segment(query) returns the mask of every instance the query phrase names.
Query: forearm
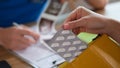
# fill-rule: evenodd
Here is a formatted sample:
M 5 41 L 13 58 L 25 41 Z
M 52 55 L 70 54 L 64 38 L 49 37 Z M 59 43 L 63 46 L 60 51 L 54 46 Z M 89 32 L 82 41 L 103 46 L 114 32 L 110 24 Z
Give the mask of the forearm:
M 111 28 L 107 31 L 108 35 L 118 42 L 120 45 L 120 21 L 112 20 L 110 20 L 111 25 L 112 26 L 108 28 Z
M 108 0 L 85 0 L 89 2 L 88 3 L 96 9 L 103 9 L 106 5 L 108 2 Z

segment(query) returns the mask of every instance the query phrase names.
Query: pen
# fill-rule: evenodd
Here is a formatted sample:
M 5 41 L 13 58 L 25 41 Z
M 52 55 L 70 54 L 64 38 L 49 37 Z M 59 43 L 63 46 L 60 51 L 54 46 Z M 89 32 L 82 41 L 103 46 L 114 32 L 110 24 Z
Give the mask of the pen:
M 18 24 L 15 22 L 13 22 L 13 25 L 21 29 L 23 28 Z
M 13 22 L 13 25 L 21 29 L 23 28 L 18 24 L 15 22 Z M 34 39 L 32 36 L 28 35 L 24 35 L 25 38 L 31 39 L 35 40 Z

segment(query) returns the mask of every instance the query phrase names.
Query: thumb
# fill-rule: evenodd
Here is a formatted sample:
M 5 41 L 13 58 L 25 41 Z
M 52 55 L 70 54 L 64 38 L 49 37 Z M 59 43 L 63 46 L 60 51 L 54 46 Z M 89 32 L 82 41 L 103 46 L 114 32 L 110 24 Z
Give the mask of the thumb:
M 66 22 L 63 24 L 63 29 L 72 29 L 80 27 L 85 27 L 88 21 L 86 17 L 82 17 L 84 18 L 81 18 L 77 20 Z

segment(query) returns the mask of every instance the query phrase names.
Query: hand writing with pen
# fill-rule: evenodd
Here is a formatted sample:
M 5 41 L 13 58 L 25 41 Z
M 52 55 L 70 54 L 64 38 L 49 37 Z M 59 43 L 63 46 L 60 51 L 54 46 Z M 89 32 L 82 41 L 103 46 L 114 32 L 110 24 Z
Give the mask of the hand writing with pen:
M 0 28 L 0 45 L 1 45 L 5 48 L 12 50 L 21 50 L 26 48 L 32 44 L 36 43 L 37 39 L 38 41 L 39 36 L 40 35 L 36 33 L 31 30 L 27 27 L 23 26 L 20 27 L 22 28 L 14 27 L 4 28 Z M 33 39 L 24 37 L 26 35 L 33 37 Z

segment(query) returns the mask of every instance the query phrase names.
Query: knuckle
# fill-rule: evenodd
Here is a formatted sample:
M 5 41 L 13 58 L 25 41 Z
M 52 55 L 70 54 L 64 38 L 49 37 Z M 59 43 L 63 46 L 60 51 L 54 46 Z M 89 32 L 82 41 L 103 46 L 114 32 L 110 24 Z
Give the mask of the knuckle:
M 16 41 L 17 39 L 17 37 L 13 34 L 10 36 L 11 40 L 12 43 Z
M 8 49 L 10 49 L 14 50 L 15 49 L 14 45 L 10 44 L 12 45 L 9 45 Z
M 78 6 L 77 9 L 78 10 L 82 10 L 86 8 L 82 6 Z
M 28 34 L 31 34 L 32 31 L 27 29 L 22 30 Z
M 14 28 L 13 30 L 12 28 L 11 34 L 18 33 L 18 29 Z
M 15 41 L 11 40 L 9 44 L 11 46 L 15 46 Z
M 26 46 L 29 46 L 31 43 L 31 41 L 27 41 L 29 42 L 25 42 Z

